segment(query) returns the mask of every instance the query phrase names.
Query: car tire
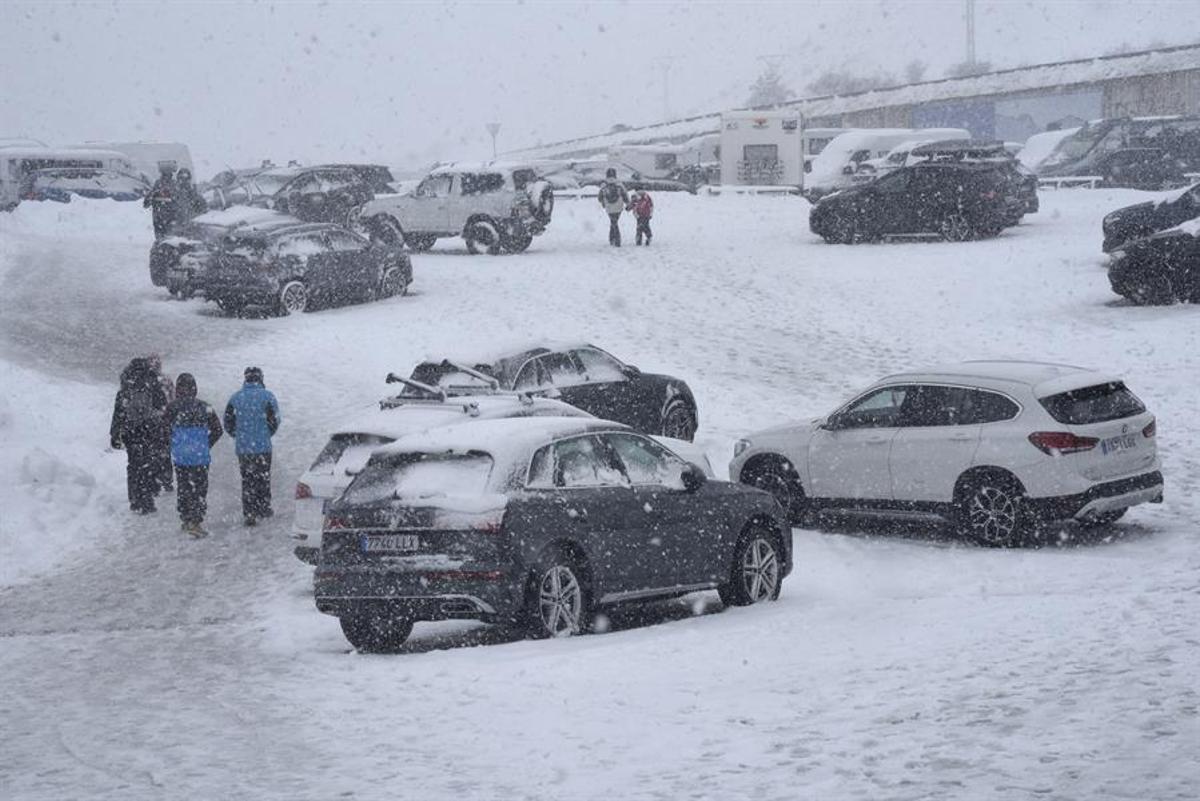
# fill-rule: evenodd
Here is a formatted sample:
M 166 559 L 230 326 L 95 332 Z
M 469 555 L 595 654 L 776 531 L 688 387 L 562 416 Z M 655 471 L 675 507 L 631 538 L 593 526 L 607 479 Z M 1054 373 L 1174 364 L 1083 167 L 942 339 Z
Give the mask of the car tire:
M 591 602 L 589 589 L 584 575 L 576 561 L 563 551 L 552 551 L 534 572 L 530 584 L 525 610 L 525 632 L 532 638 L 564 637 L 585 633 L 591 626 Z
M 503 234 L 501 241 L 502 249 L 506 252 L 514 254 L 522 253 L 529 248 L 533 240 L 533 235 L 525 231 L 515 232 L 510 228 L 508 233 Z
M 414 624 L 413 620 L 397 617 L 385 617 L 378 615 L 363 614 L 339 617 L 339 621 L 343 634 L 347 640 L 359 653 L 374 654 L 393 654 L 399 651 L 410 635 Z
M 799 521 L 803 517 L 806 507 L 806 497 L 798 476 L 793 468 L 781 460 L 773 460 L 769 462 L 752 463 L 744 468 L 739 478 L 740 483 L 768 492 L 777 499 L 785 514 L 785 521 L 789 524 Z
M 960 534 L 980 545 L 997 548 L 1023 547 L 1030 544 L 1029 537 L 1032 526 L 1029 513 L 1026 507 L 1024 491 L 1015 479 L 999 474 L 978 476 L 964 483 L 958 490 L 956 504 L 957 528 Z
M 857 241 L 858 235 L 856 223 L 853 220 L 845 219 L 835 221 L 831 224 L 829 236 L 825 237 L 826 242 L 832 244 L 845 244 L 852 245 Z
M 952 213 L 942 220 L 939 226 L 939 232 L 947 242 L 967 242 L 975 236 L 974 228 L 963 213 Z
M 469 253 L 475 255 L 485 252 L 490 255 L 498 255 L 501 251 L 501 237 L 498 227 L 489 220 L 482 219 L 469 222 L 464 230 L 463 235 Z
M 1167 305 L 1175 302 L 1178 298 L 1172 282 L 1167 275 L 1146 275 L 1139 285 L 1130 292 L 1129 297 L 1136 305 Z
M 436 242 L 437 237 L 433 235 L 410 234 L 403 237 L 404 244 L 410 250 L 417 252 L 424 252 L 430 250 Z
M 697 428 L 696 412 L 687 402 L 676 400 L 667 404 L 662 413 L 660 432 L 661 436 L 692 442 Z
M 245 304 L 241 300 L 231 299 L 217 299 L 216 303 L 218 307 L 224 314 L 231 315 L 236 315 L 243 311 Z
M 553 188 L 548 182 L 539 181 L 530 188 L 531 212 L 534 219 L 544 225 L 548 224 L 552 217 L 555 201 Z
M 398 221 L 389 215 L 381 213 L 364 222 L 364 226 L 370 239 L 386 245 L 398 247 L 406 244 L 406 238 Z
M 1096 528 L 1110 525 L 1121 519 L 1129 509 L 1123 508 L 1098 515 L 1092 518 L 1080 521 L 1080 525 L 1086 528 Z
M 405 281 L 401 270 L 397 267 L 393 267 L 387 269 L 381 279 L 378 294 L 379 299 L 405 295 L 406 294 L 408 285 Z
M 287 316 L 307 311 L 309 306 L 309 296 L 308 291 L 302 280 L 291 280 L 284 283 L 279 292 L 276 303 L 276 311 L 279 316 Z
M 742 535 L 735 549 L 728 582 L 718 587 L 718 593 L 723 603 L 728 606 L 746 606 L 779 599 L 783 577 L 782 552 L 778 538 L 774 533 L 760 526 L 752 526 Z

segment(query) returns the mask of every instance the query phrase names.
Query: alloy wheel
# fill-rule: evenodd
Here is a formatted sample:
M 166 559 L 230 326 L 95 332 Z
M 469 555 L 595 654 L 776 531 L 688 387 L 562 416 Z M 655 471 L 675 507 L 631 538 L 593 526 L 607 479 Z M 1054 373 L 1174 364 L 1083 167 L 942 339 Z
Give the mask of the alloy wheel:
M 956 213 L 951 215 L 944 220 L 941 225 L 941 232 L 945 239 L 952 242 L 960 242 L 965 241 L 970 238 L 971 232 L 970 225 L 964 216 Z
M 678 406 L 669 410 L 663 422 L 663 436 L 680 440 L 691 441 L 695 433 L 695 427 L 692 415 L 686 407 Z
M 568 636 L 579 633 L 582 627 L 583 593 L 579 582 L 571 568 L 563 565 L 555 565 L 545 572 L 539 586 L 539 611 L 541 623 L 546 634 L 553 636 Z
M 399 269 L 391 268 L 384 275 L 382 280 L 379 295 L 384 298 L 388 298 L 402 293 L 403 286 Z
M 298 281 L 292 281 L 285 285 L 280 294 L 280 307 L 285 315 L 304 312 L 307 308 L 308 296 L 304 284 Z
M 775 547 L 766 538 L 758 537 L 749 543 L 744 553 L 741 568 L 743 585 L 748 602 L 752 604 L 775 598 L 779 582 L 779 562 Z
M 982 486 L 973 493 L 967 508 L 968 523 L 973 534 L 982 541 L 995 545 L 1009 545 L 1014 543 L 1018 527 L 1019 511 L 1017 501 L 1011 494 L 1000 488 L 993 486 Z

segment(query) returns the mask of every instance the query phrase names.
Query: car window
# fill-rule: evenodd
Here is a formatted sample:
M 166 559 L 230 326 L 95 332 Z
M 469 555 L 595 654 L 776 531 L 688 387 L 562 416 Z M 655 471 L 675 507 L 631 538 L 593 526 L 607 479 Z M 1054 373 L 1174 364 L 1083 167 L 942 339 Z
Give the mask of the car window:
M 328 252 L 329 248 L 323 235 L 318 233 L 300 235 L 283 238 L 275 247 L 276 254 L 281 257 L 291 256 L 301 258 Z
M 419 185 L 415 194 L 420 197 L 427 197 L 432 198 L 449 196 L 453 178 L 451 175 L 432 175 L 423 180 Z
M 586 380 L 590 382 L 612 382 L 625 380 L 623 365 L 612 356 L 592 348 L 581 348 L 573 352 L 583 370 Z
M 336 252 L 343 252 L 360 251 L 366 248 L 366 243 L 356 236 L 349 232 L 343 231 L 331 231 L 327 233 L 327 241 L 330 248 Z
M 482 194 L 501 190 L 504 186 L 504 180 L 503 175 L 496 173 L 465 173 L 461 175 L 462 185 L 461 193 L 465 196 Z
M 965 425 L 974 422 L 977 414 L 975 393 L 969 389 L 960 387 L 933 385 L 921 385 L 913 388 L 906 397 L 903 405 L 901 425 L 905 427 L 935 427 Z
M 319 182 L 317 176 L 312 174 L 308 174 L 298 178 L 287 186 L 286 191 L 289 194 L 297 193 L 304 194 L 319 191 Z
M 514 382 L 514 389 L 519 391 L 535 389 L 538 385 L 538 359 L 532 359 L 527 362 L 518 374 Z
M 904 170 L 898 170 L 876 181 L 875 186 L 879 191 L 888 192 L 900 192 L 905 191 L 909 188 L 912 176 L 911 172 Z
M 1012 400 L 999 393 L 972 389 L 971 393 L 974 404 L 973 418 L 966 422 L 973 423 L 989 423 L 1009 420 L 1017 416 L 1021 408 Z
M 458 496 L 480 495 L 485 491 L 494 462 L 487 453 L 471 453 L 466 455 L 408 454 L 400 457 L 370 462 L 354 479 L 342 496 L 346 501 L 356 504 L 374 503 L 391 498 L 420 499 L 447 495 L 449 491 Z
M 353 173 L 339 172 L 328 172 L 319 174 L 319 181 L 320 191 L 327 192 L 336 190 L 350 185 L 354 183 L 355 179 Z
M 875 391 L 856 401 L 836 415 L 837 427 L 843 429 L 897 427 L 900 423 L 900 415 L 905 398 L 911 388 L 907 386 L 890 386 Z
M 686 463 L 653 441 L 639 435 L 622 433 L 606 435 L 603 438 L 611 447 L 623 465 L 625 473 L 632 485 L 650 485 L 661 486 L 680 490 L 684 489 L 682 475 Z
M 577 362 L 569 353 L 553 353 L 540 357 L 540 380 L 543 386 L 561 387 L 577 385 L 584 381 L 584 377 Z
M 1120 382 L 1110 382 L 1052 395 L 1039 400 L 1055 420 L 1061 423 L 1073 425 L 1083 425 L 1110 421 L 1142 414 L 1146 409 L 1139 399 Z
M 628 480 L 608 449 L 594 436 L 583 436 L 557 442 L 540 449 L 535 455 L 530 466 L 529 486 L 536 488 L 577 488 L 628 485 Z

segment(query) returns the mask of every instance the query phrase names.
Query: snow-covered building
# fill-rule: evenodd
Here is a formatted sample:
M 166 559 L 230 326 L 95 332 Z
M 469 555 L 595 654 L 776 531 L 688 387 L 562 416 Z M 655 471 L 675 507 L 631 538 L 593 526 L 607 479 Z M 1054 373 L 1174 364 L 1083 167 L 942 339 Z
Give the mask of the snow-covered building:
M 799 110 L 807 127 L 852 128 L 901 128 L 962 127 L 981 138 L 1020 141 L 1069 117 L 1085 120 L 1096 118 L 1200 113 L 1200 44 L 1196 44 L 1001 70 L 973 76 L 943 79 L 854 93 L 800 99 L 784 105 Z M 523 158 L 540 157 L 579 158 L 624 146 L 662 142 L 680 142 L 721 131 L 721 112 L 535 146 L 509 154 Z

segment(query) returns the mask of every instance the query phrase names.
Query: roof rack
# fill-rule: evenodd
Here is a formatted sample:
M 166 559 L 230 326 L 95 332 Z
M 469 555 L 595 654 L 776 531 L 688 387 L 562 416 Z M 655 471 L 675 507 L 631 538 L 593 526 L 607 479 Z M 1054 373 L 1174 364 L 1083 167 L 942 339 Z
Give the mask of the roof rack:
M 389 384 L 399 383 L 423 396 L 427 399 L 442 402 L 447 401 L 447 394 L 444 389 L 419 382 L 389 372 L 384 382 Z M 381 409 L 393 408 L 404 403 L 405 399 L 394 397 L 379 401 Z
M 499 390 L 499 381 L 494 377 L 475 369 L 454 361 L 447 359 L 442 362 L 442 366 L 448 366 L 482 381 L 494 390 Z

